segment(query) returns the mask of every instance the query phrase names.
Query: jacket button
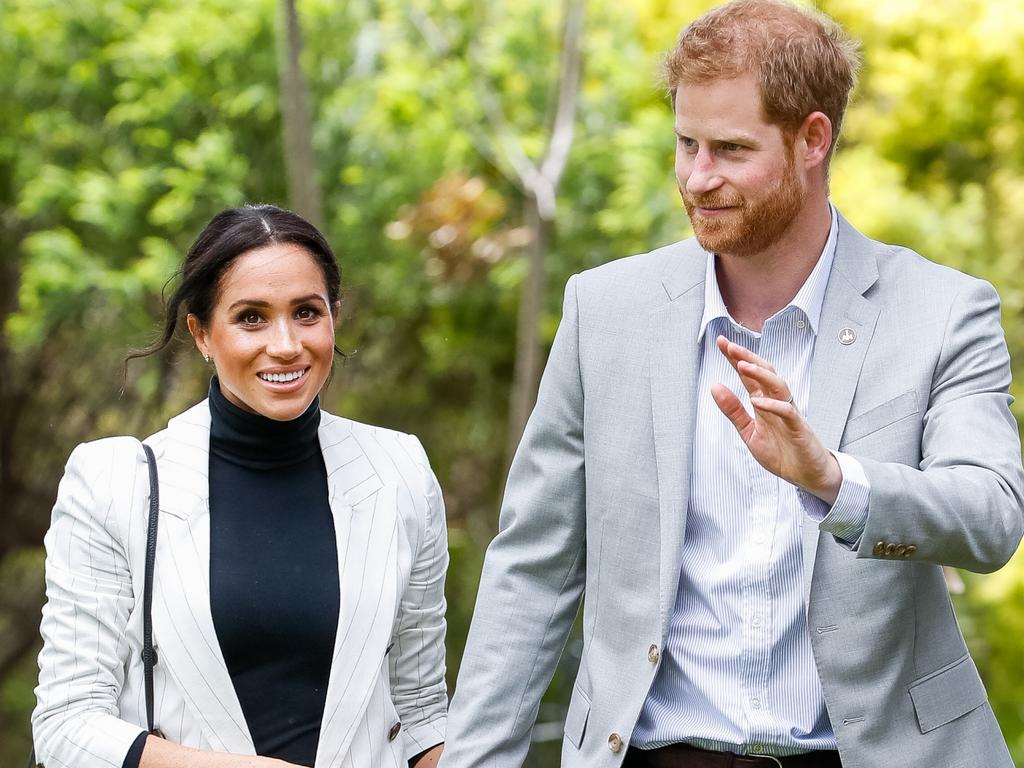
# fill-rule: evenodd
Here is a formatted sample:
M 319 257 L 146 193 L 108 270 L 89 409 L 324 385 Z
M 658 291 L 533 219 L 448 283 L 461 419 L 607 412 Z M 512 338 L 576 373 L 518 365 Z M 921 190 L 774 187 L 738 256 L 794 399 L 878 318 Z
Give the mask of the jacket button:
M 896 545 L 892 543 L 889 543 L 885 546 L 884 553 L 888 558 L 894 555 L 896 550 Z
M 907 546 L 903 544 L 899 544 L 895 549 L 895 555 L 899 557 L 903 557 L 906 552 Z
M 658 663 L 660 655 L 657 645 L 653 644 L 649 647 L 648 656 L 648 660 L 652 663 Z
M 879 557 L 883 555 L 885 549 L 886 543 L 883 541 L 879 541 L 874 545 L 873 550 L 873 556 Z
M 390 729 L 388 733 L 388 737 L 389 741 L 394 741 L 400 732 L 402 725 L 400 721 L 393 724 Z
M 619 734 L 613 733 L 609 736 L 608 743 L 609 748 L 613 753 L 617 753 L 622 750 L 623 744 L 622 740 Z
M 917 549 L 916 545 L 910 544 L 912 545 L 907 545 L 906 550 L 903 557 L 912 557 L 916 553 Z

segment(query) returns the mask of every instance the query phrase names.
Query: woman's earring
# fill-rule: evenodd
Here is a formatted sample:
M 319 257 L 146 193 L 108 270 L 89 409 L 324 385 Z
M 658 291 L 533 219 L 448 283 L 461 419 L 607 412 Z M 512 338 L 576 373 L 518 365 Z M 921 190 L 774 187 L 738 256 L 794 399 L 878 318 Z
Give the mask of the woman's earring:
M 211 360 L 211 358 L 208 354 L 204 354 L 203 356 L 204 360 L 207 364 L 209 364 Z

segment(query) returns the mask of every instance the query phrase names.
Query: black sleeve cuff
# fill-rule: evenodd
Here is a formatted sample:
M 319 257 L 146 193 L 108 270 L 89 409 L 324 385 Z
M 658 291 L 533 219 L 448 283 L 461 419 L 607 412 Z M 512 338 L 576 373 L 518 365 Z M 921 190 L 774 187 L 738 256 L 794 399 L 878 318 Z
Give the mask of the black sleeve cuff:
M 122 768 L 138 768 L 148 733 L 143 731 L 135 740 L 126 755 L 122 764 Z

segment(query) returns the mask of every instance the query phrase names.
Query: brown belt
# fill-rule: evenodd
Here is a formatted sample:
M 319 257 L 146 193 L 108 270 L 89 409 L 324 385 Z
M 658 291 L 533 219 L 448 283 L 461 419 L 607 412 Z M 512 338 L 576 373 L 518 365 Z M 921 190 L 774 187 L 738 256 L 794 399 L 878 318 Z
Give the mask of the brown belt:
M 728 752 L 719 752 L 703 750 L 684 744 L 675 744 L 651 750 L 629 749 L 621 768 L 780 768 L 842 768 L 838 751 L 818 751 L 785 757 L 774 757 L 751 755 L 739 755 Z

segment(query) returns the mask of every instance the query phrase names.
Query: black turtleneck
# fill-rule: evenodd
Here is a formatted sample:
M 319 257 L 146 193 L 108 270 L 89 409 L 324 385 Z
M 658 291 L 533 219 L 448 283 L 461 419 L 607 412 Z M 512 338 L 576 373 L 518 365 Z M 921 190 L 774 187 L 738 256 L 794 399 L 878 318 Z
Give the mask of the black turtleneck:
M 210 594 L 212 615 L 220 646 L 258 754 L 309 767 L 314 763 L 331 665 L 339 611 L 339 580 L 335 532 L 329 503 L 327 477 L 317 433 L 320 421 L 319 400 L 315 400 L 303 414 L 291 421 L 277 421 L 240 409 L 225 398 L 215 377 L 210 388 L 211 433 L 210 446 Z

